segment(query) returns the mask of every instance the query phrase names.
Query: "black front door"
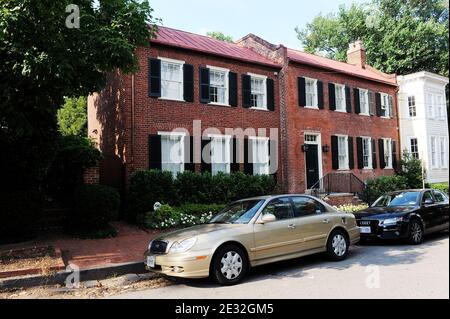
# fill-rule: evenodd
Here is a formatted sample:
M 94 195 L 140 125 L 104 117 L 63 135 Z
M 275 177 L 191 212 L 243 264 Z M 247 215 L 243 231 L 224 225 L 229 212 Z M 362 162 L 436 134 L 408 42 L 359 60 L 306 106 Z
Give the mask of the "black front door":
M 307 185 L 307 189 L 311 189 L 319 180 L 319 172 L 318 149 L 318 145 L 314 145 L 310 144 L 311 145 L 307 145 L 306 152 L 306 169 Z

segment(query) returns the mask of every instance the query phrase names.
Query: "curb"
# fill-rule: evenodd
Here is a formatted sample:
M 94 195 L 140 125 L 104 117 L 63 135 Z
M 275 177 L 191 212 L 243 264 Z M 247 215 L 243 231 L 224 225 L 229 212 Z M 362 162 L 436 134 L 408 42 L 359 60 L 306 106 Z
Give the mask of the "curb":
M 146 273 L 144 262 L 135 262 L 119 264 L 112 266 L 98 267 L 83 269 L 79 271 L 79 278 L 80 282 L 91 280 L 101 280 L 111 277 L 133 273 L 134 274 L 139 274 Z M 68 270 L 49 275 L 37 275 L 17 277 L 13 278 L 0 280 L 0 290 L 4 289 L 19 288 L 29 288 L 38 286 L 55 285 L 64 285 L 68 276 L 73 274 L 73 271 Z

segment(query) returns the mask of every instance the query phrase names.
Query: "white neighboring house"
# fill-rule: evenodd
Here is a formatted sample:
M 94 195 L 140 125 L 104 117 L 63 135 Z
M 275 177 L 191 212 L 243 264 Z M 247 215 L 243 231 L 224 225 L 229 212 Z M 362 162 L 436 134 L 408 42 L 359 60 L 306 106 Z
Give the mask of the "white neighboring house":
M 450 82 L 448 78 L 432 73 L 423 71 L 416 73 L 398 77 L 399 89 L 399 109 L 401 145 L 402 151 L 407 150 L 414 156 L 422 160 L 426 171 L 426 179 L 427 183 L 449 182 L 449 133 L 445 87 Z

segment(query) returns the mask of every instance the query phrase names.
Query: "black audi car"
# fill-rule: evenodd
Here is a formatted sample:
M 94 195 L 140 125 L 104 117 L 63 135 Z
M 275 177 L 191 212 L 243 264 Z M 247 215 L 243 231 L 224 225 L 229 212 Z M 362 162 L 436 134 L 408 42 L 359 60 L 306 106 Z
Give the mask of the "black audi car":
M 384 195 L 377 199 L 372 206 L 364 210 L 355 213 L 358 225 L 361 231 L 361 239 L 364 240 L 371 238 L 388 239 L 406 239 L 412 244 L 417 245 L 423 243 L 424 235 L 445 230 L 449 228 L 449 199 L 447 195 L 437 190 L 426 189 L 424 190 L 407 190 L 392 192 Z

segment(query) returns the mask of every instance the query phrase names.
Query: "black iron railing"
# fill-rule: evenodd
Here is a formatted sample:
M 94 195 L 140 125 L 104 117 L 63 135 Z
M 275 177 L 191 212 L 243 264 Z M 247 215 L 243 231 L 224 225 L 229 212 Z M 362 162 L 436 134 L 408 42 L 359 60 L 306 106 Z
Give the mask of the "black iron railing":
M 365 183 L 352 173 L 344 172 L 340 173 L 329 173 L 317 182 L 310 190 L 312 195 L 319 198 L 322 198 L 331 194 L 336 193 L 349 193 L 354 195 L 360 197 L 362 196 L 366 187 Z

